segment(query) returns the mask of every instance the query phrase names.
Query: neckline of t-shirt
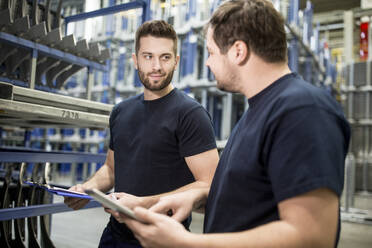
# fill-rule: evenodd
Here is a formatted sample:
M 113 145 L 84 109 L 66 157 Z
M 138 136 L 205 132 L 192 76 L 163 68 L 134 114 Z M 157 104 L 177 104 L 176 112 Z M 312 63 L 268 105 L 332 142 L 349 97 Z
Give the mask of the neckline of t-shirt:
M 263 96 L 267 94 L 267 92 L 270 92 L 272 88 L 274 88 L 280 85 L 280 83 L 286 80 L 291 77 L 296 77 L 297 75 L 297 73 L 293 72 L 286 74 L 275 81 L 267 87 L 265 88 L 257 94 L 247 100 L 250 107 L 254 106 L 254 104 L 260 100 Z
M 169 98 L 173 95 L 174 95 L 177 89 L 178 88 L 175 88 L 173 89 L 166 95 L 160 98 L 159 98 L 152 100 L 144 100 L 144 94 L 143 92 L 141 97 L 142 98 L 142 102 L 144 102 L 146 104 L 154 104 L 162 102 Z

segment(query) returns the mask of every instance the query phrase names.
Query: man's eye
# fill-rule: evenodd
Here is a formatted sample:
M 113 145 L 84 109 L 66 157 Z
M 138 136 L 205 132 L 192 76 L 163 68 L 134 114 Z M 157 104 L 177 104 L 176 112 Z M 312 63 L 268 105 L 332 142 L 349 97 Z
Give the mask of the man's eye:
M 153 57 L 150 55 L 145 55 L 144 58 L 147 60 L 149 60 Z
M 170 60 L 171 58 L 171 56 L 167 55 L 166 55 L 162 57 L 164 61 L 165 60 Z

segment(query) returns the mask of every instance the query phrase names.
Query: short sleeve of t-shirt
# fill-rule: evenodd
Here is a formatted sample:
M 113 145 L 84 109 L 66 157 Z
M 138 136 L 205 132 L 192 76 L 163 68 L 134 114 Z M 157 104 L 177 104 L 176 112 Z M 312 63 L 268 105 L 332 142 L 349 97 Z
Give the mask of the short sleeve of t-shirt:
M 349 130 L 340 117 L 323 109 L 310 106 L 291 111 L 278 118 L 270 131 L 266 149 L 268 169 L 269 176 L 272 182 L 272 186 L 275 198 L 279 202 L 288 198 L 319 188 L 324 187 L 333 191 L 339 196 L 341 195 L 344 179 L 344 160 L 348 145 L 342 146 L 338 144 L 349 144 L 344 139 L 349 136 Z
M 112 133 L 112 127 L 113 119 L 115 118 L 117 110 L 118 105 L 115 105 L 113 108 L 109 118 L 109 127 L 110 133 L 109 148 L 112 150 L 114 150 L 113 144 Z
M 179 127 L 176 134 L 179 141 L 179 145 L 180 155 L 183 157 L 191 156 L 197 154 L 216 148 L 215 136 L 214 133 L 210 117 L 206 110 L 202 106 L 197 106 L 190 110 L 184 115 L 180 119 Z

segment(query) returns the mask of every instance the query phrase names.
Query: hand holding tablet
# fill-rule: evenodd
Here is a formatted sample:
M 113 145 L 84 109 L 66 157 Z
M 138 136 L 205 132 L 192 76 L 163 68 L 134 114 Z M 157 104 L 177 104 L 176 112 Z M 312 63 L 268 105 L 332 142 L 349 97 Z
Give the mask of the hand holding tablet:
M 108 198 L 105 194 L 97 189 L 86 189 L 85 192 L 103 205 L 108 207 L 111 209 L 121 213 L 125 215 L 130 218 L 134 219 L 138 221 L 142 221 L 135 216 L 133 211 L 127 207 L 124 206 L 119 204 L 117 200 Z

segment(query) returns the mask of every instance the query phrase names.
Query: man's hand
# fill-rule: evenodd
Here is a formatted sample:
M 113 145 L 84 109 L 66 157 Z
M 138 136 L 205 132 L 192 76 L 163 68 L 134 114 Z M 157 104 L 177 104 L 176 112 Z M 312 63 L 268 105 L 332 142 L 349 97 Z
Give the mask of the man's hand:
M 75 210 L 81 209 L 83 207 L 91 200 L 87 199 L 86 199 L 74 197 L 64 197 L 64 203 L 69 207 Z M 81 183 L 71 187 L 68 189 L 76 192 L 85 193 L 84 188 Z
M 135 220 L 128 218 L 124 218 L 125 222 L 128 226 L 134 233 L 136 238 L 140 241 L 141 245 L 146 248 L 172 248 L 176 247 L 180 248 L 184 246 L 186 240 L 190 240 L 193 234 L 185 230 L 185 229 L 180 223 L 173 219 L 167 216 L 161 214 L 155 213 L 149 210 L 137 206 L 134 210 L 135 215 L 140 219 L 146 224 L 141 223 Z
M 150 209 L 152 211 L 166 215 L 172 212 L 172 218 L 180 222 L 184 220 L 190 215 L 192 211 L 197 211 L 204 210 L 204 206 L 209 192 L 209 187 L 202 187 L 200 188 L 196 188 L 166 196 L 160 198 L 157 204 L 153 205 Z
M 207 197 L 209 191 L 209 187 L 203 187 L 199 188 L 191 189 L 182 192 L 176 193 L 161 197 L 160 199 L 156 197 L 139 197 L 125 193 L 113 193 L 107 197 L 118 199 L 118 203 L 132 209 L 136 207 L 150 208 L 151 211 L 166 215 L 172 215 L 172 218 L 180 222 L 184 220 L 190 215 L 193 210 L 198 210 L 203 207 Z M 111 214 L 117 221 L 121 223 L 125 222 L 125 215 L 117 212 L 107 208 L 106 207 L 105 211 Z
M 124 193 L 110 193 L 112 194 L 105 196 L 111 199 L 117 200 L 119 204 L 127 207 L 131 209 L 133 209 L 136 207 L 142 207 L 147 208 L 149 207 L 151 203 L 150 198 L 146 197 L 138 197 L 130 194 Z M 124 214 L 120 214 L 117 212 L 109 208 L 105 207 L 105 211 L 113 216 L 119 223 L 123 223 L 124 221 L 125 216 Z
M 151 207 L 150 210 L 161 214 L 168 215 L 171 211 L 172 215 L 172 219 L 173 218 L 179 222 L 181 222 L 187 218 L 191 213 L 193 209 L 193 203 L 192 198 L 190 194 L 190 189 L 189 191 L 181 192 L 166 196 L 160 198 L 159 202 Z

